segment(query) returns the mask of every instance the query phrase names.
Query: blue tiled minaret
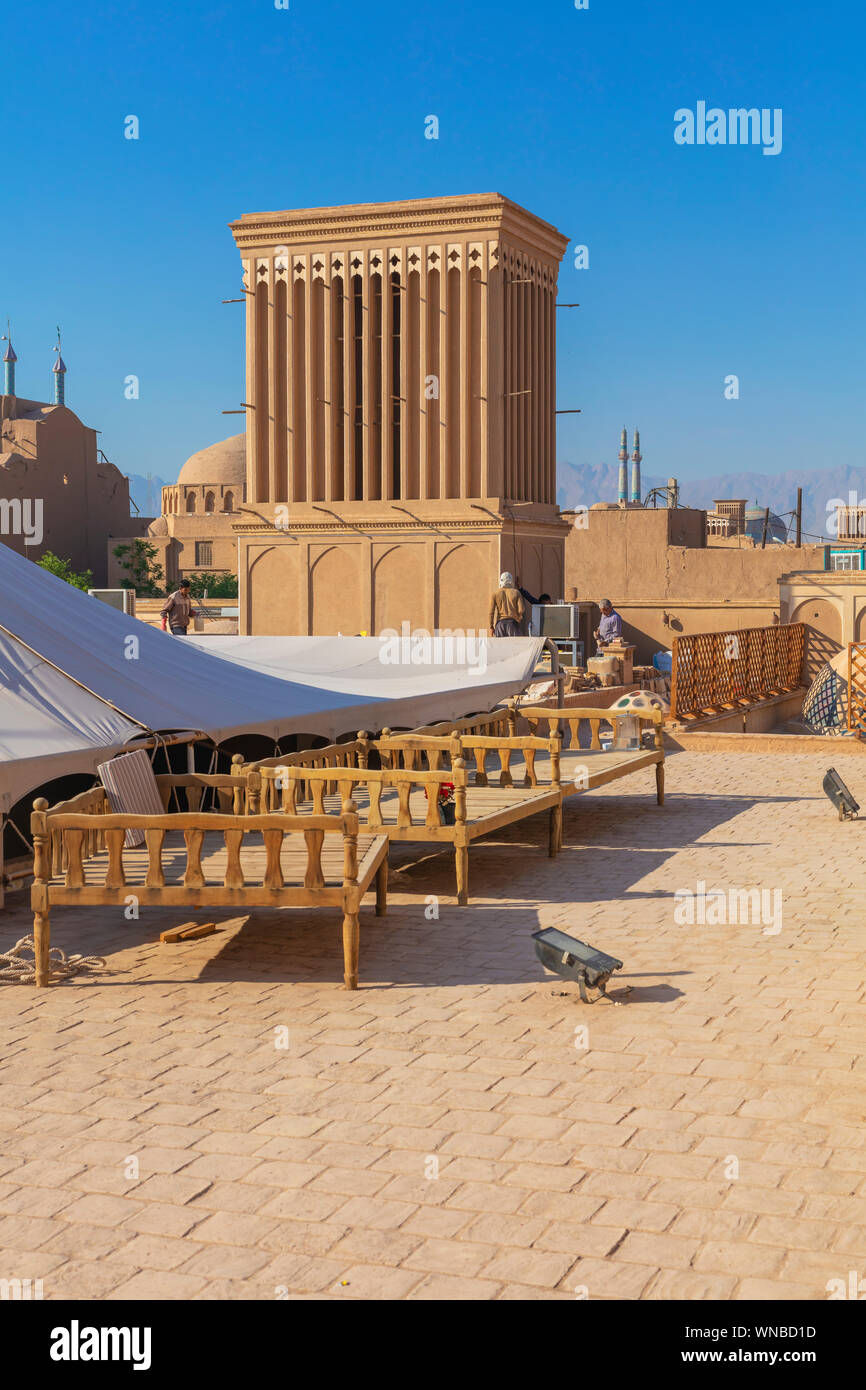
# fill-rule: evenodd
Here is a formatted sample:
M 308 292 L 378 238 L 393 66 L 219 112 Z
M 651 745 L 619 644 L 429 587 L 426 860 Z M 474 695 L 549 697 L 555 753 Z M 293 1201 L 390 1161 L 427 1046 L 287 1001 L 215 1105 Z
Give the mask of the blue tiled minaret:
M 619 461 L 618 495 L 617 499 L 619 503 L 624 504 L 627 500 L 627 464 L 628 458 L 627 431 L 624 426 L 621 433 L 621 441 L 618 455 Z
M 65 377 L 67 369 L 61 355 L 60 348 L 61 344 L 59 327 L 58 329 L 57 356 L 52 370 L 54 378 L 53 404 L 60 405 L 65 405 Z
M 642 457 L 640 451 L 639 431 L 635 428 L 633 439 L 633 445 L 631 479 L 631 503 L 641 503 L 641 481 L 640 466 Z
M 11 329 L 7 320 L 7 334 L 2 337 L 7 343 L 7 347 L 3 357 L 4 367 L 4 395 L 15 396 L 15 366 L 17 359 L 11 340 Z

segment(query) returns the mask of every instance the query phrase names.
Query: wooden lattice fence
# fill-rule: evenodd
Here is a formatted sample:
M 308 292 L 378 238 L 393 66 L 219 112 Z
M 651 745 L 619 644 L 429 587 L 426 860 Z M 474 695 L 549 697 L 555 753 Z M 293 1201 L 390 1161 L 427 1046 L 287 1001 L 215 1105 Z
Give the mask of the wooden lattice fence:
M 671 713 L 674 718 L 691 718 L 748 704 L 795 689 L 801 684 L 805 642 L 805 624 L 793 623 L 768 627 L 686 635 L 674 637 L 671 690 Z
M 862 739 L 866 737 L 866 642 L 849 643 L 848 684 L 848 728 Z

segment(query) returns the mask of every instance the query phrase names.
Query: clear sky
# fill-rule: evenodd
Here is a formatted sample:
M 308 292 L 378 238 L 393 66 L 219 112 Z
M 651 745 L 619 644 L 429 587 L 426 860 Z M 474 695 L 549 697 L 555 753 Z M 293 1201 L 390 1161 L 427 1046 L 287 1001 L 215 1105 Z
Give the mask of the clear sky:
M 4 7 L 2 262 L 0 317 L 12 319 L 20 395 L 47 398 L 57 322 L 62 325 L 68 404 L 102 433 L 104 451 L 125 471 L 173 477 L 189 453 L 242 428 L 243 417 L 220 414 L 243 399 L 243 307 L 219 302 L 240 292 L 239 258 L 226 224 L 243 212 L 498 190 L 556 225 L 572 239 L 560 276 L 560 300 L 579 300 L 581 309 L 560 311 L 558 404 L 584 413 L 560 417 L 558 457 L 576 463 L 613 463 L 622 424 L 641 427 L 645 471 L 662 476 L 866 463 L 862 432 L 866 137 L 862 61 L 866 22 L 858 0 L 726 0 L 593 0 L 581 11 L 569 0 L 360 4 L 342 0 L 255 0 L 60 4 L 8 0 Z M 673 113 L 701 102 L 710 107 L 782 108 L 782 151 L 769 157 L 758 146 L 676 145 Z M 140 377 L 140 400 L 124 399 L 124 378 Z M 589 246 L 589 269 L 574 268 L 574 245 Z M 124 139 L 126 116 L 140 118 L 140 140 Z M 724 399 L 728 374 L 739 376 L 739 400 Z M 425 116 L 439 118 L 439 140 L 425 139 Z

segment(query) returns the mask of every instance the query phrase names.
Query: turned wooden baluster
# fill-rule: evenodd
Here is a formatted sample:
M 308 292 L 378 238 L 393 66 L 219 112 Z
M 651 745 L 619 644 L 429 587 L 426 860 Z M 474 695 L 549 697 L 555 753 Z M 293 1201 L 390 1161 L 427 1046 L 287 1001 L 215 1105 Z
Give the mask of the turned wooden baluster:
M 253 767 L 246 778 L 249 815 L 256 815 L 260 814 L 261 798 L 261 786 L 262 780 L 260 771 Z
M 158 827 L 150 827 L 145 830 L 145 838 L 148 854 L 148 869 L 146 877 L 146 888 L 161 888 L 165 886 L 165 878 L 162 863 L 162 850 L 165 837 L 165 829 Z
M 382 782 L 378 779 L 368 783 L 367 787 L 369 795 L 369 805 L 367 817 L 367 829 L 379 829 L 383 823 L 381 809 Z
M 561 770 L 562 734 L 558 728 L 552 733 L 549 741 L 551 768 L 551 781 L 553 786 L 559 786 L 561 781 Z
M 425 819 L 425 824 L 428 828 L 433 827 L 438 827 L 441 823 L 438 798 L 441 785 L 440 782 L 426 782 L 427 803 Z
M 85 884 L 85 877 L 83 860 L 84 842 L 84 832 L 79 829 L 69 829 L 64 832 L 64 836 L 67 864 L 65 882 L 67 888 L 82 888 Z
M 525 750 L 526 774 L 524 780 L 524 786 L 534 786 L 538 785 L 537 775 L 535 770 L 536 750 L 532 747 L 527 747 Z
M 183 880 L 184 887 L 197 889 L 205 887 L 205 880 L 201 865 L 201 855 L 205 830 L 196 828 L 184 830 L 184 838 L 187 855 L 187 862 Z
M 322 870 L 321 854 L 325 831 L 317 829 L 303 831 L 306 844 L 308 857 L 304 883 L 306 889 L 323 889 L 325 881 Z
M 296 811 L 297 793 L 299 781 L 287 767 L 282 785 L 281 807 L 284 814 L 295 815 Z
M 591 731 L 591 736 L 590 749 L 597 750 L 601 748 L 600 731 L 601 718 L 597 717 L 590 717 L 589 720 Z
M 466 798 L 467 776 L 465 761 L 462 753 L 452 760 L 452 772 L 455 788 L 455 823 L 464 824 L 466 820 Z
M 277 829 L 263 831 L 263 837 L 266 853 L 266 865 L 263 883 L 264 887 L 270 889 L 280 889 L 285 885 L 281 865 L 281 854 L 284 831 Z
M 475 769 L 476 767 L 474 781 L 477 786 L 488 786 L 488 777 L 486 771 L 487 748 L 482 746 L 474 749 Z
M 224 834 L 227 856 L 227 861 L 224 882 L 225 887 L 229 889 L 238 889 L 243 887 L 245 881 L 241 865 L 240 854 L 243 838 L 243 831 L 239 829 L 225 829 Z
M 506 744 L 500 747 L 498 751 L 501 765 L 499 780 L 500 787 L 509 787 L 513 786 L 513 780 L 510 768 L 512 750 L 510 746 Z
M 320 780 L 315 780 L 312 784 L 313 808 L 313 814 L 320 815 L 325 814 L 324 805 L 325 788 L 326 784 Z M 330 786 L 330 782 L 326 785 Z
M 125 885 L 126 881 L 123 865 L 122 854 L 125 836 L 125 830 L 121 828 L 111 828 L 106 833 L 108 852 L 108 863 L 104 886 L 108 889 L 117 889 Z
M 38 798 L 34 801 L 31 816 L 31 834 L 34 847 L 34 881 L 31 891 L 31 902 L 34 914 L 33 925 L 35 968 L 35 982 L 38 987 L 47 987 L 50 983 L 50 905 L 48 881 L 50 877 L 50 854 L 47 810 L 49 805 L 45 798 Z
M 392 750 L 379 748 L 381 768 L 390 770 L 394 766 Z M 381 730 L 381 739 L 390 739 L 391 735 L 391 729 L 386 727 Z
M 410 797 L 412 786 L 411 779 L 399 779 L 398 785 L 398 801 L 397 824 L 398 828 L 405 828 L 411 826 Z
M 246 786 L 243 756 L 237 752 L 232 758 L 230 773 L 235 782 L 231 791 L 232 813 L 239 816 L 244 813 Z

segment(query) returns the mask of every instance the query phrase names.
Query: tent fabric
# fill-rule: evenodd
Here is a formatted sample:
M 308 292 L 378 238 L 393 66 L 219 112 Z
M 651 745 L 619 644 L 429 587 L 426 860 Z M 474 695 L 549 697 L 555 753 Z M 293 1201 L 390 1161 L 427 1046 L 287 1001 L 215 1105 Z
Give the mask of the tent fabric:
M 71 586 L 0 543 L 0 631 L 5 657 L 0 673 L 4 714 L 9 708 L 11 733 L 0 754 L 3 784 L 16 761 L 45 755 L 46 719 L 57 741 L 44 760 L 57 766 L 43 780 L 71 770 L 63 755 L 74 747 L 93 747 L 103 737 L 105 751 L 146 729 L 161 732 L 197 729 L 219 743 L 247 732 L 275 739 L 295 731 L 335 738 L 351 730 L 405 727 L 493 708 L 501 699 L 522 689 L 529 680 L 544 642 L 532 638 L 498 639 L 487 644 L 486 657 L 428 665 L 386 664 L 378 638 L 176 638 L 128 617 Z M 29 688 L 21 685 L 18 672 L 27 665 L 21 643 L 60 669 L 47 676 L 51 668 L 31 659 Z M 63 686 L 61 671 L 86 687 Z M 108 712 L 99 701 L 108 701 L 117 708 Z M 63 747 L 64 729 L 73 743 Z
M 54 777 L 74 772 L 94 772 L 99 761 L 116 752 L 129 740 L 143 735 L 142 727 L 119 714 L 0 630 L 0 812 L 6 811 L 27 792 Z

